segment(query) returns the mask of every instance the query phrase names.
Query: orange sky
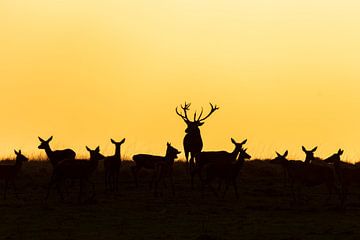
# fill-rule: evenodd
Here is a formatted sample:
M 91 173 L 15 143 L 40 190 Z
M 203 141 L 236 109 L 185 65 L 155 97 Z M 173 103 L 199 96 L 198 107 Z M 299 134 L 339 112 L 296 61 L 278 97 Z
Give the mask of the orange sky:
M 53 148 L 71 147 L 80 154 L 86 154 L 85 145 L 92 147 L 99 145 L 106 155 L 114 151 L 109 137 L 117 139 L 128 138 L 122 149 L 126 156 L 141 152 L 164 154 L 167 140 L 181 150 L 185 125 L 175 113 L 175 107 L 185 101 L 192 102 L 192 110 L 209 109 L 209 100 L 221 107 L 212 115 L 201 128 L 205 150 L 232 150 L 231 137 L 240 140 L 248 138 L 248 150 L 255 158 L 273 157 L 275 149 L 282 152 L 288 148 L 291 157 L 304 158 L 300 145 L 308 147 L 319 146 L 317 156 L 325 157 L 341 148 L 345 149 L 344 158 L 349 161 L 359 161 L 360 109 L 360 31 L 359 1 L 351 0 L 340 1 L 306 0 L 296 2 L 283 0 L 223 1 L 158 0 L 148 1 L 87 1 L 79 0 L 49 1 L 45 0 L 23 1 L 0 1 L 0 99 L 2 114 L 0 129 L 0 156 L 13 156 L 13 148 L 22 148 L 24 152 L 33 155 L 39 155 L 37 135 L 45 138 L 54 134 Z

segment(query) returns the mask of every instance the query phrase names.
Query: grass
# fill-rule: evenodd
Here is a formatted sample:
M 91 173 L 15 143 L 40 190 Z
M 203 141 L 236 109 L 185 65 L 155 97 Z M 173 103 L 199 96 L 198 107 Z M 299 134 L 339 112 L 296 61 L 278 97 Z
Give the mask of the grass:
M 326 203 L 326 188 L 322 186 L 304 190 L 304 195 L 309 199 L 300 205 L 293 204 L 290 200 L 289 189 L 283 185 L 281 168 L 266 161 L 247 161 L 238 180 L 240 200 L 235 199 L 234 190 L 230 188 L 224 199 L 217 199 L 208 189 L 203 199 L 198 188 L 192 191 L 184 170 L 184 163 L 176 163 L 174 175 L 176 195 L 171 195 L 170 186 L 163 190 L 163 196 L 155 197 L 147 185 L 152 174 L 142 171 L 139 177 L 140 186 L 136 190 L 129 169 L 130 161 L 125 161 L 121 170 L 120 189 L 118 193 L 105 192 L 104 183 L 103 163 L 100 162 L 99 168 L 93 177 L 96 183 L 96 201 L 83 204 L 77 204 L 78 183 L 71 187 L 65 202 L 61 202 L 54 188 L 47 203 L 43 200 L 52 170 L 50 163 L 46 161 L 31 161 L 24 164 L 23 169 L 17 180 L 18 198 L 15 197 L 13 189 L 10 189 L 6 200 L 0 199 L 0 239 L 141 239 L 280 239 L 284 240 L 327 239 L 360 239 L 360 201 L 357 188 L 353 189 L 346 210 L 338 209 L 338 200 L 335 195 L 330 202 Z

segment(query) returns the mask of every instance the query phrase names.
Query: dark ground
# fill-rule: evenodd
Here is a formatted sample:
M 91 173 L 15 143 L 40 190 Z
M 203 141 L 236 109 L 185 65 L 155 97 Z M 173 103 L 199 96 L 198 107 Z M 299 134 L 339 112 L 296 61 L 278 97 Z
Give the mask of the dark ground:
M 47 186 L 52 170 L 50 163 L 46 161 L 31 161 L 25 163 L 17 181 L 18 198 L 14 195 L 14 190 L 10 188 L 7 200 L 0 199 L 0 239 L 108 239 L 265 239 L 297 240 L 304 239 L 360 239 L 360 200 L 357 188 L 351 190 L 352 194 L 345 210 L 338 207 L 339 203 L 337 196 L 326 202 L 327 190 L 324 186 L 303 190 L 306 201 L 295 205 L 291 200 L 288 187 L 284 186 L 281 167 L 262 161 L 247 161 L 238 180 L 240 200 L 235 199 L 234 189 L 230 188 L 224 200 L 216 198 L 211 191 L 207 190 L 203 199 L 198 187 L 192 191 L 182 163 L 176 163 L 174 176 L 176 193 L 173 197 L 169 185 L 163 192 L 163 196 L 155 197 L 149 189 L 148 183 L 152 173 L 143 171 L 139 177 L 140 186 L 136 190 L 128 167 L 133 162 L 124 162 L 121 172 L 119 193 L 105 193 L 104 182 L 103 165 L 102 161 L 93 177 L 96 184 L 96 196 L 95 201 L 81 204 L 77 203 L 78 182 L 71 188 L 65 202 L 61 202 L 55 189 L 52 190 L 49 200 L 44 201 Z

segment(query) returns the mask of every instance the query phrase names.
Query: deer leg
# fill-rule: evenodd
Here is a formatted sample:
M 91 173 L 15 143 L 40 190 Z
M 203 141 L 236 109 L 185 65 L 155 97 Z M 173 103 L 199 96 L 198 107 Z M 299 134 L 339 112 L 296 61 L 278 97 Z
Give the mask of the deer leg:
M 189 168 L 190 172 L 194 169 L 194 157 L 192 153 L 191 152 L 190 163 L 189 167 L 190 169 Z
M 189 168 L 189 160 L 188 162 L 189 158 L 189 151 L 187 151 L 185 150 L 186 165 L 185 166 L 186 174 L 189 174 L 190 173 Z

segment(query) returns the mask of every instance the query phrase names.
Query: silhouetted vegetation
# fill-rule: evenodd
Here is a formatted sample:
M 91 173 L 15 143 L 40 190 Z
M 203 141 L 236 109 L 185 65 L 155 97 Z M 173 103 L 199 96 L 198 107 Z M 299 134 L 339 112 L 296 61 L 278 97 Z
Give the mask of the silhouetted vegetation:
M 284 185 L 281 165 L 272 164 L 268 161 L 251 160 L 245 162 L 237 179 L 239 199 L 237 200 L 232 188 L 224 199 L 217 198 L 209 189 L 205 189 L 203 198 L 200 184 L 195 184 L 195 189 L 191 190 L 190 178 L 185 174 L 185 162 L 175 162 L 173 172 L 175 196 L 168 191 L 164 191 L 162 196 L 154 197 L 153 191 L 149 189 L 148 183 L 153 176 L 152 172 L 142 171 L 138 173 L 140 178 L 139 187 L 135 189 L 130 167 L 135 165 L 133 161 L 123 161 L 119 177 L 119 192 L 107 192 L 104 183 L 105 174 L 102 160 L 91 178 L 96 186 L 96 195 L 92 200 L 78 203 L 79 181 L 67 182 L 63 202 L 58 194 L 52 194 L 47 201 L 44 201 L 49 181 L 53 168 L 49 161 L 29 161 L 23 167 L 17 178 L 17 195 L 9 194 L 6 200 L 0 201 L 1 220 L 0 232 L 3 239 L 166 239 L 356 239 L 360 234 L 360 225 L 358 218 L 360 211 L 359 188 L 353 188 L 348 191 L 346 209 L 340 207 L 338 197 L 334 197 L 327 202 L 323 201 L 328 192 L 324 184 L 309 188 L 304 188 L 302 192 L 303 198 L 296 202 L 292 201 L 290 188 Z M 84 195 L 90 196 L 92 192 L 90 183 L 83 186 Z

